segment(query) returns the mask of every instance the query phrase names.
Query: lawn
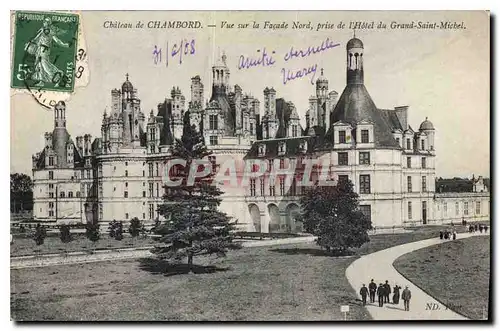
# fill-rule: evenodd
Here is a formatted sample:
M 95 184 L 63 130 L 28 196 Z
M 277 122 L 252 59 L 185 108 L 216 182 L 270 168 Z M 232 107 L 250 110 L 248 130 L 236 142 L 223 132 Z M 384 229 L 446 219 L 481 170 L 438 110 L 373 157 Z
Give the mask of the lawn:
M 488 306 L 490 281 L 490 236 L 480 236 L 454 241 L 449 241 L 442 244 L 429 247 L 404 255 L 394 262 L 394 267 L 407 278 L 430 295 L 451 309 L 473 320 L 483 319 L 483 308 L 488 314 Z
M 345 276 L 345 269 L 358 257 L 329 257 L 313 243 L 291 245 L 247 248 L 229 253 L 228 258 L 202 257 L 194 260 L 199 265 L 216 267 L 197 267 L 198 274 L 184 274 L 185 268 L 168 266 L 153 260 L 136 260 L 95 263 L 27 269 L 11 270 L 11 317 L 16 320 L 203 320 L 238 320 L 245 321 L 266 320 L 343 320 L 340 305 L 351 305 L 349 319 L 358 320 L 371 319 L 367 312 L 356 299 L 355 290 L 351 288 Z M 436 236 L 439 227 L 425 227 L 410 233 L 372 236 L 371 242 L 362 246 L 355 254 L 362 255 L 407 242 Z

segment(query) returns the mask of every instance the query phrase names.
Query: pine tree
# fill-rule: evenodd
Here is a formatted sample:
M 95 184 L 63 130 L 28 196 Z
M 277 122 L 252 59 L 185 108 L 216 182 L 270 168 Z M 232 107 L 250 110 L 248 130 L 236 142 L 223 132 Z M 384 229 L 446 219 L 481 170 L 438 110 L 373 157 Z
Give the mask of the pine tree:
M 159 213 L 165 217 L 166 221 L 155 227 L 155 233 L 162 236 L 159 240 L 161 244 L 154 248 L 153 252 L 161 259 L 176 260 L 187 258 L 189 272 L 193 271 L 193 257 L 202 254 L 216 254 L 224 257 L 228 249 L 236 249 L 241 246 L 233 241 L 232 232 L 235 228 L 236 223 L 226 214 L 218 210 L 221 200 L 220 196 L 222 192 L 219 187 L 211 184 L 216 174 L 212 172 L 204 178 L 196 180 L 193 185 L 187 185 L 189 171 L 194 160 L 206 160 L 213 153 L 206 148 L 202 135 L 193 127 L 185 125 L 182 138 L 176 140 L 172 151 L 173 158 L 186 160 L 186 167 L 178 167 L 169 174 L 172 180 L 178 179 L 182 181 L 181 185 L 167 188 L 167 193 L 164 197 L 165 203 L 159 207 Z M 211 166 L 209 162 L 207 165 L 199 165 L 199 171 L 203 166 Z
M 301 200 L 302 210 L 301 219 L 304 225 L 305 231 L 317 236 L 317 244 L 325 248 L 329 251 L 343 252 L 350 248 L 357 248 L 369 241 L 368 231 L 372 228 L 370 220 L 363 214 L 359 208 L 358 194 L 353 190 L 353 184 L 349 181 L 341 181 L 335 186 L 315 186 L 308 190 Z

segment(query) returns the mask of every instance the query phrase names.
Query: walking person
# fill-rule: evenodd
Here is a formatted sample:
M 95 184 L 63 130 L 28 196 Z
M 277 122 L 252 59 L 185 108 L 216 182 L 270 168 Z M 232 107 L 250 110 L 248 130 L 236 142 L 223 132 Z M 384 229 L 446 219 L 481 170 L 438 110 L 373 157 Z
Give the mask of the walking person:
M 477 232 L 478 230 L 478 224 L 475 224 L 474 227 L 474 232 Z
M 442 240 L 444 236 L 443 231 L 440 231 L 439 236 L 441 240 Z
M 368 293 L 368 289 L 365 285 L 364 283 L 362 287 L 360 290 L 360 294 L 362 298 L 363 307 L 364 306 L 366 305 L 366 300 Z
M 455 230 L 453 233 L 453 240 L 456 240 L 457 234 L 457 233 Z
M 483 230 L 483 226 L 481 223 L 479 226 L 479 231 L 481 234 Z
M 377 289 L 377 293 L 378 297 L 379 307 L 383 307 L 384 299 L 385 290 L 383 285 L 384 284 L 380 283 Z
M 390 296 L 391 290 L 391 286 L 389 285 L 387 279 L 384 285 L 384 303 L 389 303 L 390 301 L 389 294 Z
M 400 287 L 397 285 L 394 287 L 393 294 L 394 292 L 393 297 L 393 303 L 397 305 L 398 303 L 399 305 L 400 294 L 399 289 L 400 291 Z
M 377 286 L 373 279 L 372 279 L 370 283 L 369 284 L 368 289 L 369 287 L 370 302 L 373 303 L 375 302 L 375 298 L 377 289 Z
M 488 227 L 486 224 L 484 227 L 485 235 L 487 233 Z
M 411 292 L 408 288 L 408 286 L 406 286 L 402 293 L 401 298 L 403 299 L 404 303 L 404 305 L 405 311 L 409 311 L 409 307 L 411 296 Z

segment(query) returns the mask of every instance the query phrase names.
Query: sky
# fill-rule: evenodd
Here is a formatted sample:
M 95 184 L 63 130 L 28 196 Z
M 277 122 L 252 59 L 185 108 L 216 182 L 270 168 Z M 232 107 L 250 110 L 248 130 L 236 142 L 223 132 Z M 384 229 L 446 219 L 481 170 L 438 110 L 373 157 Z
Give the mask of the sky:
M 104 109 L 110 110 L 111 89 L 121 87 L 127 73 L 132 84 L 138 89 L 142 110 L 146 115 L 160 102 L 169 96 L 173 86 L 179 86 L 188 101 L 190 97 L 190 78 L 199 74 L 205 86 L 205 98 L 209 98 L 211 89 L 211 67 L 223 51 L 227 57 L 227 64 L 231 72 L 230 85 L 239 84 L 244 92 L 259 98 L 263 113 L 263 89 L 273 86 L 279 96 L 294 103 L 303 123 L 309 97 L 315 93 L 310 74 L 283 84 L 282 70 L 294 72 L 317 66 L 316 80 L 322 67 L 329 82 L 329 88 L 341 94 L 345 86 L 345 45 L 354 33 L 347 27 L 351 21 L 385 23 L 388 29 L 357 29 L 356 36 L 364 42 L 364 65 L 365 85 L 378 108 L 390 108 L 402 105 L 409 105 L 409 123 L 415 130 L 427 116 L 436 128 L 436 177 L 470 177 L 474 175 L 490 176 L 490 45 L 489 18 L 486 12 L 437 11 L 433 12 L 363 12 L 355 11 L 333 12 L 161 12 L 121 12 L 90 11 L 82 13 L 83 36 L 87 47 L 90 74 L 88 85 L 75 90 L 66 104 L 67 128 L 72 137 L 89 133 L 94 137 L 99 137 Z M 44 132 L 53 130 L 53 114 L 39 105 L 29 94 L 11 92 L 11 172 L 31 173 L 31 154 L 41 151 L 44 145 Z M 432 22 L 451 21 L 464 22 L 466 29 L 444 30 L 390 29 L 391 23 L 407 23 L 412 22 Z M 177 20 L 199 20 L 203 29 L 147 29 L 148 21 L 162 21 Z M 181 64 L 178 57 L 170 57 L 168 67 L 165 62 L 167 42 L 170 48 L 181 40 L 194 41 L 194 53 L 183 57 Z M 285 61 L 284 56 L 292 47 L 296 50 L 319 46 L 327 39 L 340 45 L 303 58 L 295 58 Z M 274 64 L 243 69 L 237 68 L 240 56 L 256 58 L 264 49 L 273 56 Z M 143 29 L 112 29 L 102 27 L 106 21 L 136 24 L 139 20 L 145 24 Z M 347 28 L 314 31 L 318 24 L 332 24 L 336 27 L 343 21 Z M 288 23 L 288 29 L 263 29 L 265 21 L 277 25 Z M 296 30 L 291 28 L 294 21 L 312 25 L 313 29 Z M 237 29 L 237 23 L 249 23 L 252 27 L 254 21 L 260 24 L 260 28 Z M 162 61 L 155 64 L 153 54 L 155 46 L 162 51 Z M 234 28 L 220 28 L 223 21 L 236 24 Z M 206 27 L 210 24 L 217 24 L 216 28 Z

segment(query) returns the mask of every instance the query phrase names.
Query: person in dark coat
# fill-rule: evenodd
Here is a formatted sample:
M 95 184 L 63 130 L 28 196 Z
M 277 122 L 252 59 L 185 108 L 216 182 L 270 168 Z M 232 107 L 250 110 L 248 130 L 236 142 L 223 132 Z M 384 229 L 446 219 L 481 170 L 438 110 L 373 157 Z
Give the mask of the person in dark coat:
M 400 294 L 400 287 L 397 285 L 396 285 L 393 290 L 393 303 L 395 304 L 399 304 Z
M 486 234 L 488 230 L 488 226 L 486 225 L 485 224 L 484 229 L 484 230 Z
M 478 224 L 475 224 L 474 227 L 474 232 L 477 232 L 478 230 Z
M 444 238 L 445 240 L 449 239 L 449 234 L 447 230 L 444 232 Z
M 453 240 L 456 240 L 457 234 L 457 233 L 455 230 L 452 235 L 453 236 Z
M 411 292 L 408 288 L 408 286 L 406 286 L 405 290 L 403 290 L 401 298 L 403 299 L 404 303 L 404 305 L 405 311 L 409 311 L 409 305 L 411 297 Z
M 373 279 L 372 279 L 370 283 L 369 284 L 368 289 L 369 287 L 370 302 L 373 303 L 375 302 L 375 298 L 377 289 L 377 286 Z
M 382 283 L 380 283 L 377 289 L 377 293 L 378 297 L 379 307 L 383 307 L 384 299 L 385 289 Z
M 364 306 L 366 305 L 366 300 L 368 293 L 368 289 L 365 285 L 364 283 L 362 287 L 360 290 L 360 294 L 362 298 L 363 307 Z
M 483 226 L 481 223 L 479 226 L 479 231 L 481 234 L 483 230 Z
M 386 279 L 386 283 L 382 286 L 384 286 L 384 303 L 389 303 L 390 301 L 390 300 L 389 296 L 391 292 L 391 288 Z
M 440 232 L 439 236 L 441 240 L 442 240 L 444 236 L 443 231 L 440 231 Z

